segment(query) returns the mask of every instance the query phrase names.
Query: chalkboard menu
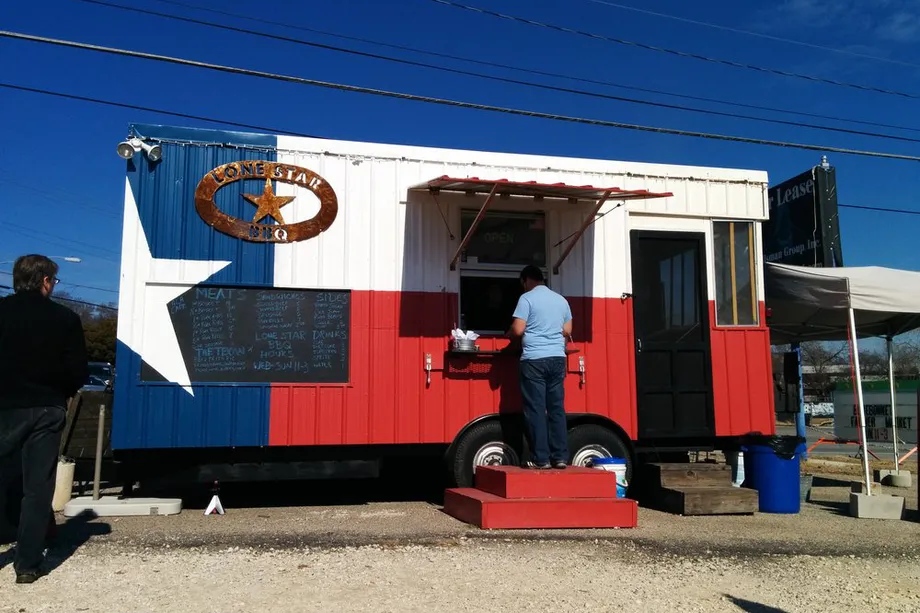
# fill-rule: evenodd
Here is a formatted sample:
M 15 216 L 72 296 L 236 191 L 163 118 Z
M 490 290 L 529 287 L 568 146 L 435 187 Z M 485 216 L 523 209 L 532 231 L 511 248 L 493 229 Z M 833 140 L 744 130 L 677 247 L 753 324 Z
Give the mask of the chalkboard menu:
M 171 301 L 168 306 L 191 382 L 347 383 L 349 378 L 350 291 L 265 288 L 247 288 L 235 286 L 196 286 Z M 141 370 L 143 380 L 163 380 L 155 374 L 147 368 Z

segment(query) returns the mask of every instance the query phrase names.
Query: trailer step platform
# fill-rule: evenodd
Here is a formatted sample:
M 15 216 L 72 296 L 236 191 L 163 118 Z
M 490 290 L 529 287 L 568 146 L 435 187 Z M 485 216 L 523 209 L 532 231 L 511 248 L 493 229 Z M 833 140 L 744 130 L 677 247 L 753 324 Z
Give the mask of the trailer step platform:
M 499 497 L 512 499 L 523 498 L 615 498 L 617 494 L 615 473 L 596 469 L 577 467 L 569 467 L 563 470 L 536 470 L 510 466 L 480 467 L 476 470 L 475 482 L 476 488 Z
M 662 488 L 657 495 L 657 506 L 659 510 L 684 515 L 754 514 L 759 508 L 758 493 L 756 490 L 730 486 L 706 486 L 702 487 L 684 487 Z
M 708 463 L 653 463 L 644 467 L 643 476 L 648 488 L 643 499 L 643 504 L 658 510 L 683 515 L 753 514 L 759 510 L 758 493 L 754 490 L 732 486 L 732 473 L 729 465 Z
M 634 500 L 618 498 L 616 492 L 616 477 L 614 473 L 593 469 L 571 467 L 563 470 L 527 470 L 515 467 L 483 467 L 477 467 L 475 488 L 457 488 L 446 490 L 443 511 L 459 520 L 484 529 L 618 528 L 631 528 L 637 525 L 638 504 Z

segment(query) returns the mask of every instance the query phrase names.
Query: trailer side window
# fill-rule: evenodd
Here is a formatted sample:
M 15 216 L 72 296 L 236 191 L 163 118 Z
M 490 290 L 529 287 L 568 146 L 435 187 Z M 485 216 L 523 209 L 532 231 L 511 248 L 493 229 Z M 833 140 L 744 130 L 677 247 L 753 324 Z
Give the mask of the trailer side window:
M 722 326 L 750 326 L 759 324 L 758 302 L 756 296 L 754 242 L 754 227 L 752 222 L 730 221 L 713 222 L 713 233 L 716 299 L 716 324 Z
M 459 299 L 460 327 L 482 334 L 505 333 L 510 326 L 513 312 L 522 290 L 519 279 L 520 270 L 526 265 L 533 264 L 546 271 L 546 240 L 545 219 L 543 213 L 520 213 L 500 211 L 487 211 L 477 228 L 460 259 L 460 294 Z M 461 228 L 463 236 L 470 229 L 478 210 L 462 210 L 461 215 Z

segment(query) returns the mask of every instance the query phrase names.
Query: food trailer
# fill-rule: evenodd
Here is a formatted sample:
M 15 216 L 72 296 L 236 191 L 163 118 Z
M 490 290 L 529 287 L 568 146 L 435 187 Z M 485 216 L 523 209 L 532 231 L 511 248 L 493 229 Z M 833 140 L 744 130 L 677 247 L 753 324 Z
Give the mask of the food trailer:
M 476 465 L 518 464 L 526 457 L 517 374 L 519 347 L 505 336 L 520 291 L 519 272 L 528 263 L 542 268 L 549 286 L 568 298 L 575 318 L 565 388 L 572 465 L 586 465 L 595 457 L 626 457 L 630 468 L 647 454 L 735 448 L 742 434 L 775 433 L 770 348 L 763 301 L 761 224 L 768 216 L 766 172 L 447 149 L 132 124 L 127 159 L 112 446 L 131 478 L 190 471 L 200 479 L 374 476 L 389 457 L 432 454 L 443 459 L 455 484 L 470 485 Z M 451 339 L 455 329 L 479 334 L 472 346 L 459 351 Z

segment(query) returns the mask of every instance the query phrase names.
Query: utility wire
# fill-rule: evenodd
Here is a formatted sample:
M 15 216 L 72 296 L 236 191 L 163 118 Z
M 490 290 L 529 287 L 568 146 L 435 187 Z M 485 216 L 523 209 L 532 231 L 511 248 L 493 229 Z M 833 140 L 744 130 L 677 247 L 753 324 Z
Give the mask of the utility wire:
M 546 90 L 579 95 L 601 99 L 682 111 L 791 126 L 798 128 L 806 128 L 909 142 L 920 143 L 920 139 L 844 128 L 748 115 L 619 96 L 584 90 L 530 82 L 511 78 L 485 74 L 383 55 L 334 46 L 232 26 L 166 13 L 111 3 L 103 0 L 75 0 L 80 2 L 199 25 L 216 29 L 251 35 L 259 37 L 354 55 L 432 69 L 450 73 Z
M 913 215 L 920 215 L 920 211 L 894 208 L 880 207 L 861 205 L 837 204 L 839 208 L 846 208 L 863 210 L 872 211 L 893 213 Z
M 277 133 L 312 138 L 325 138 L 308 134 L 287 130 L 225 120 L 161 109 L 111 101 L 42 89 L 0 82 L 0 88 L 4 88 L 74 100 L 89 102 L 112 107 L 135 110 L 218 124 L 256 130 L 263 132 Z
M 797 73 L 712 57 L 603 35 L 506 14 L 447 0 L 426 0 L 438 4 L 461 9 L 502 19 L 589 38 L 647 50 L 739 68 L 833 85 L 913 99 L 920 99 L 920 95 L 880 88 Z
M 197 61 L 174 57 L 101 46 L 7 31 L 0 31 L 0 37 L 80 49 L 200 68 L 227 73 L 320 87 L 334 90 L 368 94 L 384 97 L 478 110 L 581 124 L 726 141 L 881 158 L 920 162 L 920 157 L 909 155 L 789 142 L 683 130 L 548 113 L 454 100 L 337 83 Z
M 71 244 L 74 246 L 96 252 L 92 255 L 97 258 L 114 262 L 115 260 L 108 256 L 99 255 L 99 253 L 106 253 L 118 256 L 119 252 L 115 250 L 81 241 L 60 236 L 43 231 L 39 231 L 33 228 L 0 219 L 0 229 L 16 235 L 24 235 L 35 240 L 43 240 L 49 242 L 49 238 L 58 241 Z
M 812 43 L 724 25 L 687 18 L 671 14 L 659 12 L 633 6 L 621 4 L 607 0 L 582 0 L 590 3 L 607 6 L 619 9 L 668 19 L 676 21 L 765 39 L 790 44 L 861 58 L 916 68 L 920 68 L 920 64 L 857 52 L 849 50 Z
M 98 287 L 79 284 L 63 281 L 59 283 L 72 287 L 76 287 L 84 289 L 114 293 L 118 293 L 118 290 L 115 290 Z M 13 273 L 6 271 L 0 271 L 0 273 L 9 276 L 13 276 Z
M 66 297 L 52 295 L 52 299 L 76 303 L 96 308 L 117 311 L 116 307 L 94 303 Z M 12 294 L 14 291 L 13 287 L 5 285 L 0 285 L 0 289 L 6 290 Z
M 50 92 L 43 90 L 28 88 L 21 88 L 17 86 L 11 86 L 0 83 L 0 87 L 8 87 L 41 94 L 47 94 L 69 99 L 106 105 L 134 107 L 128 105 L 78 96 L 73 96 L 57 92 Z M 859 205 L 839 204 L 838 207 L 843 208 L 914 215 L 920 215 L 920 211 L 880 207 L 876 207 L 865 205 Z M 239 124 L 225 120 L 202 117 L 194 117 L 203 121 L 248 127 L 246 124 Z M 152 112 L 172 115 L 175 113 L 154 109 L 144 109 Z M 270 132 L 278 132 L 280 131 L 270 128 L 255 128 Z M 290 134 L 298 135 L 300 134 L 288 132 Z M 180 113 L 179 116 L 186 116 Z
M 801 111 L 729 101 L 713 98 L 684 94 L 663 90 L 627 85 L 615 82 L 578 77 L 567 74 L 528 68 L 432 51 L 418 48 L 336 33 L 257 17 L 174 0 L 155 0 L 162 3 L 189 9 L 207 12 L 209 16 L 216 14 L 244 20 L 356 42 L 424 55 L 524 73 L 568 80 L 570 81 L 685 99 L 756 110 L 802 116 L 806 117 L 915 132 L 920 132 L 920 127 L 911 127 Z

